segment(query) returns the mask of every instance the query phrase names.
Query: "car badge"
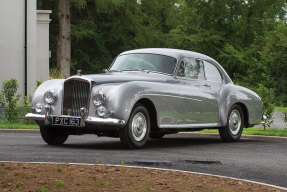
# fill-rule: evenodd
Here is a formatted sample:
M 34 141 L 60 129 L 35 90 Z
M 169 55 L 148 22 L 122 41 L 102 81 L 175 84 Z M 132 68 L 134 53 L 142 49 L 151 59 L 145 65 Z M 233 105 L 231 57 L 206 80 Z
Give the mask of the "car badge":
M 68 115 L 72 114 L 71 113 L 71 109 L 68 109 L 67 112 Z

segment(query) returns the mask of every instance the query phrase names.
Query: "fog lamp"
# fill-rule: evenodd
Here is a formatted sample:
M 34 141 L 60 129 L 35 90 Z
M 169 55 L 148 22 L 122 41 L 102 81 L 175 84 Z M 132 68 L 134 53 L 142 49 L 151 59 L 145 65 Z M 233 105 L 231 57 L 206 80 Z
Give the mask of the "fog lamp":
M 96 111 L 98 116 L 103 117 L 105 116 L 107 111 L 105 107 L 104 106 L 100 106 L 97 110 L 98 111 Z
M 44 107 L 43 106 L 41 103 L 37 103 L 35 106 L 35 110 L 37 113 L 41 113 Z

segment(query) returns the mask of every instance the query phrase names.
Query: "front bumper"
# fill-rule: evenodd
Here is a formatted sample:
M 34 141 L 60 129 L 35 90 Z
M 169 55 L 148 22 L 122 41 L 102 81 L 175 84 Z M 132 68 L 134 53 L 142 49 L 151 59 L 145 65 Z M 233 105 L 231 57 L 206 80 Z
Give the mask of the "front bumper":
M 125 125 L 126 122 L 123 120 L 118 119 L 114 118 L 107 118 L 89 117 L 85 117 L 87 118 L 82 118 L 81 127 L 85 127 L 86 124 L 91 125 L 102 125 L 117 126 L 121 126 Z M 25 115 L 26 120 L 27 119 L 41 121 L 45 121 L 45 125 L 50 125 L 51 123 L 50 118 L 53 116 L 49 114 L 45 115 L 32 113 L 29 113 Z M 68 116 L 56 115 L 58 117 L 66 117 Z

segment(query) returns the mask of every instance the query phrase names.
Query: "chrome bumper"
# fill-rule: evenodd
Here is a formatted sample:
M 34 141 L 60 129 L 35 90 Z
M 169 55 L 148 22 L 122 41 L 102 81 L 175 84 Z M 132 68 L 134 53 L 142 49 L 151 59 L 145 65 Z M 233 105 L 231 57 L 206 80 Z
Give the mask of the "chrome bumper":
M 81 122 L 81 126 L 85 127 L 85 124 L 102 125 L 125 125 L 125 121 L 123 120 L 112 118 L 106 118 L 90 117 L 86 117 L 88 118 L 83 118 L 85 119 Z M 45 121 L 45 124 L 48 125 L 50 124 L 50 119 L 53 115 L 48 114 L 46 115 L 37 114 L 31 113 L 29 113 L 25 115 L 26 120 L 27 119 L 36 120 Z M 54 116 L 61 117 L 68 117 L 65 115 L 66 116 L 61 115 L 56 115 Z

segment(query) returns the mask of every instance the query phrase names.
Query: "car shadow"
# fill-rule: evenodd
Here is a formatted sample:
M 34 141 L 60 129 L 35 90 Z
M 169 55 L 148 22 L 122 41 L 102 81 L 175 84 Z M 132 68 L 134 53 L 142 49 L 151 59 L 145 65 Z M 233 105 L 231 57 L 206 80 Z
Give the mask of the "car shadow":
M 150 139 L 145 147 L 141 149 L 130 149 L 133 150 L 142 150 L 142 151 L 154 149 L 154 150 L 159 149 L 170 149 L 186 147 L 193 149 L 192 148 L 200 146 L 215 145 L 219 147 L 234 145 L 235 146 L 253 142 L 257 142 L 259 141 L 248 139 L 242 139 L 238 142 L 234 142 L 230 143 L 226 142 L 222 142 L 220 138 L 212 136 L 208 137 L 201 138 L 203 137 L 189 136 L 183 136 L 171 135 L 173 136 L 168 136 L 161 139 Z M 102 138 L 102 137 L 98 140 L 94 140 L 83 141 L 79 138 L 74 141 L 72 137 L 66 144 L 58 146 L 56 147 L 66 148 L 81 149 L 86 150 L 84 149 L 105 150 L 131 150 L 124 147 L 121 143 L 119 138 Z

